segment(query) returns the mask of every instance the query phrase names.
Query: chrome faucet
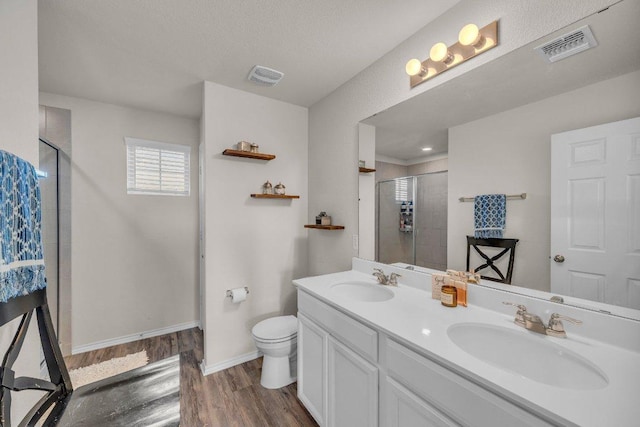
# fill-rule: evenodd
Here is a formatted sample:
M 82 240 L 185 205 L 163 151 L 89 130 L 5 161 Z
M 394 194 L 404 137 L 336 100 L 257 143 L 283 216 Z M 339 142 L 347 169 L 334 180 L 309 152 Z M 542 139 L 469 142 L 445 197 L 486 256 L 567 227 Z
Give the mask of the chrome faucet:
M 566 338 L 566 333 L 563 325 L 561 320 L 565 320 L 575 324 L 582 324 L 582 320 L 575 319 L 555 313 L 553 313 L 550 318 L 548 327 L 546 330 L 546 334 L 552 336 L 562 338 Z
M 536 315 L 527 312 L 526 306 L 509 302 L 504 302 L 502 304 L 514 306 L 518 308 L 514 319 L 514 323 L 526 329 L 537 333 L 562 338 L 566 338 L 566 333 L 561 320 L 566 320 L 576 324 L 582 324 L 582 321 L 555 313 L 551 315 L 548 326 L 545 326 L 540 317 Z
M 388 283 L 389 278 L 384 274 L 383 270 L 382 270 L 378 268 L 374 268 L 374 272 L 371 274 L 374 275 L 377 279 L 378 283 L 383 285 L 387 285 Z
M 394 272 L 392 272 L 389 277 L 387 284 L 390 286 L 396 286 L 397 288 L 398 284 L 397 280 L 399 277 L 403 277 L 401 275 Z
M 397 280 L 398 277 L 401 277 L 401 275 L 393 272 L 387 277 L 382 270 L 378 268 L 374 268 L 374 272 L 372 274 L 377 278 L 378 282 L 383 285 L 396 286 L 398 285 Z

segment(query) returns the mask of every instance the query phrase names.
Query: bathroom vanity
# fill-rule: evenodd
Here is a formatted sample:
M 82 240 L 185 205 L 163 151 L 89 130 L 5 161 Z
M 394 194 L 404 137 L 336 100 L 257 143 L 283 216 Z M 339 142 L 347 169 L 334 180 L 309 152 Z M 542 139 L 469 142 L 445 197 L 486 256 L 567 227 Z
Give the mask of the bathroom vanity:
M 321 426 L 517 426 L 578 425 L 582 426 L 635 425 L 640 416 L 637 399 L 640 394 L 639 322 L 614 318 L 616 332 L 599 341 L 599 334 L 612 327 L 612 320 L 598 314 L 483 287 L 469 287 L 469 307 L 446 308 L 430 296 L 430 275 L 354 258 L 353 270 L 293 281 L 298 288 L 298 397 Z M 523 304 L 546 320 L 554 312 L 584 319 L 583 326 L 566 325 L 567 339 L 535 334 L 514 324 L 514 308 L 503 305 L 502 300 Z M 371 274 L 374 267 L 402 274 L 398 288 L 379 285 Z

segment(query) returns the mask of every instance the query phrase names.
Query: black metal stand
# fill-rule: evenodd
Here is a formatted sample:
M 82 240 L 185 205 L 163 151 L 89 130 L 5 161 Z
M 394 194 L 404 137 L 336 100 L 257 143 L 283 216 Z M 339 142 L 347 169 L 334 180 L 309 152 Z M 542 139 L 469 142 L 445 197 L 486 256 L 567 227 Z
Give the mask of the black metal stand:
M 5 303 L 0 303 L 0 327 L 22 315 L 21 321 L 11 344 L 5 354 L 0 370 L 0 425 L 4 427 L 11 427 L 11 391 L 36 390 L 46 393 L 27 414 L 18 426 L 34 426 L 53 404 L 66 398 L 73 390 L 69 375 L 56 338 L 46 298 L 46 291 L 42 289 L 28 295 L 17 297 Z M 15 373 L 12 368 L 22 348 L 34 311 L 36 312 L 39 334 L 49 375 L 51 381 L 28 377 L 15 377 Z

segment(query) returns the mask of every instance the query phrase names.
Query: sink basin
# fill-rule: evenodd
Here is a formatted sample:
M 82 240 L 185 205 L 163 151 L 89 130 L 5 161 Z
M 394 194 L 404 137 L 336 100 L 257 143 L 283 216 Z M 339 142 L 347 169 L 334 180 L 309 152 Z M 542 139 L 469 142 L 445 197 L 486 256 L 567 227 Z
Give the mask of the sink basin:
M 336 284 L 331 287 L 331 291 L 346 298 L 357 301 L 366 302 L 379 302 L 388 300 L 394 297 L 394 293 L 389 289 L 382 285 L 375 284 L 368 282 L 361 282 L 355 281 Z
M 601 389 L 609 383 L 605 374 L 596 366 L 581 356 L 554 343 L 549 341 L 547 337 L 524 330 L 520 331 L 492 325 L 476 323 L 461 323 L 450 326 L 447 331 L 448 336 L 456 345 L 469 354 L 491 365 L 541 383 L 562 388 L 582 390 Z

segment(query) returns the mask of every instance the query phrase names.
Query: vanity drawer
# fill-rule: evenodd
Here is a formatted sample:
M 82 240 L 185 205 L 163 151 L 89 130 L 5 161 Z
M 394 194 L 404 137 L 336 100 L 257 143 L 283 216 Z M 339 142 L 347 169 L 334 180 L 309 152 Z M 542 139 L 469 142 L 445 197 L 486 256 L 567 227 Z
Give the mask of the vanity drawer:
M 485 426 L 547 426 L 552 425 L 545 421 L 473 383 L 459 376 L 453 372 L 435 363 L 399 344 L 387 338 L 382 350 L 385 354 L 382 360 L 386 360 L 387 368 L 387 374 L 462 425 Z
M 298 311 L 312 319 L 333 336 L 340 340 L 349 347 L 370 361 L 377 362 L 378 356 L 378 335 L 376 331 L 366 326 L 306 293 L 298 290 Z

